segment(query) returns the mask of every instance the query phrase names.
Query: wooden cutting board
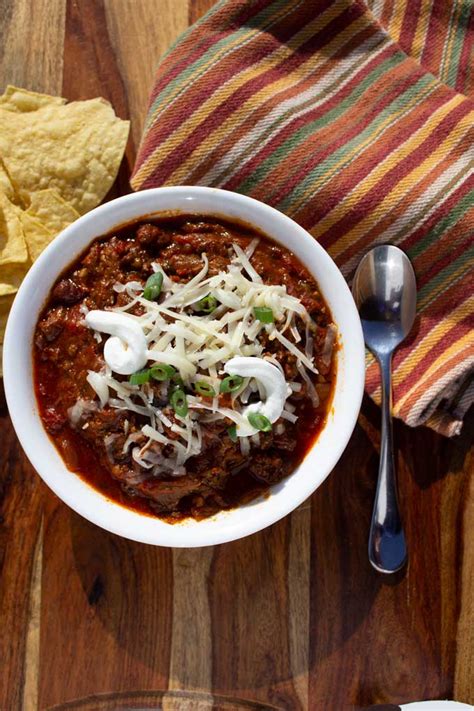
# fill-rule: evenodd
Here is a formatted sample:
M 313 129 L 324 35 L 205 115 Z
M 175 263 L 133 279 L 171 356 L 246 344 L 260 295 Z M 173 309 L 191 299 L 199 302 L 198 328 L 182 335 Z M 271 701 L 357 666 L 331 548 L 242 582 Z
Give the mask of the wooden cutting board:
M 410 549 L 409 570 L 389 580 L 377 575 L 367 563 L 366 542 L 377 470 L 379 433 L 377 408 L 368 401 L 345 455 L 324 485 L 292 515 L 261 533 L 241 541 L 213 548 L 173 551 L 132 543 L 103 531 L 71 512 L 44 486 L 21 453 L 3 401 L 0 447 L 0 710 L 5 711 L 44 709 L 303 709 L 336 711 L 378 704 L 447 697 L 474 704 L 474 482 L 470 449 L 473 419 L 458 438 L 448 441 L 423 428 L 415 431 L 396 425 L 402 507 Z M 0 4 L 0 81 L 79 100 L 104 95 L 122 118 L 132 119 L 132 137 L 113 195 L 128 192 L 128 177 L 140 135 L 156 62 L 176 36 L 213 4 L 211 0 L 2 0 Z

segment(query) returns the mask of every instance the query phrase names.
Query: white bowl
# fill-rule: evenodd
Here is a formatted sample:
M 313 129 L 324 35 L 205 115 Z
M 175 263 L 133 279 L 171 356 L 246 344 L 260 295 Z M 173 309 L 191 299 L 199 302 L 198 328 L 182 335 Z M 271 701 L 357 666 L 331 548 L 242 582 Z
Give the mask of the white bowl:
M 349 289 L 340 272 L 326 252 L 307 232 L 286 216 L 261 202 L 232 192 L 202 187 L 164 187 L 128 195 L 109 202 L 84 215 L 58 235 L 39 257 L 26 276 L 13 304 L 6 331 L 4 346 L 4 383 L 9 410 L 17 435 L 28 458 L 39 474 L 56 495 L 82 516 L 105 529 L 128 538 L 150 544 L 178 547 L 197 547 L 227 542 L 256 532 L 274 523 L 293 510 L 315 491 L 333 469 L 347 444 L 355 425 L 362 398 L 364 381 L 364 344 L 359 317 Z M 188 520 L 172 525 L 126 508 L 108 499 L 66 468 L 58 452 L 46 433 L 39 416 L 34 392 L 32 372 L 32 340 L 39 313 L 56 279 L 95 238 L 108 232 L 117 226 L 145 215 L 164 211 L 217 215 L 250 223 L 293 252 L 306 266 L 317 281 L 339 329 L 340 345 L 338 356 L 337 379 L 332 409 L 326 425 L 302 462 L 290 476 L 272 489 L 271 495 L 200 521 Z

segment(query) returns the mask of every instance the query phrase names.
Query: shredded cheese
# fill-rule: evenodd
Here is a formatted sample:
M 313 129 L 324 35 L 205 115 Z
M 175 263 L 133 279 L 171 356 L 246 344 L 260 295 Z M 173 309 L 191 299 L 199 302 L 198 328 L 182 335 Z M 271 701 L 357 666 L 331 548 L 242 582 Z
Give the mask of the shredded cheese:
M 113 284 L 114 291 L 129 298 L 126 304 L 112 308 L 123 330 L 132 333 L 138 332 L 146 345 L 146 364 L 149 368 L 155 363 L 174 366 L 188 391 L 196 381 L 204 381 L 215 391 L 212 399 L 187 394 L 188 414 L 183 417 L 174 413 L 167 403 L 168 383 L 135 385 L 114 375 L 114 363 L 108 361 L 100 372 L 89 371 L 87 381 L 100 402 L 100 406 L 137 413 L 145 422 L 138 431 L 129 432 L 123 447 L 124 453 L 130 450 L 134 464 L 153 475 L 163 473 L 180 476 L 186 473 L 185 464 L 187 459 L 200 453 L 205 445 L 207 424 L 224 419 L 237 426 L 242 454 L 247 454 L 260 443 L 260 435 L 249 423 L 246 414 L 256 407 L 247 404 L 258 397 L 264 406 L 268 392 L 256 377 L 245 377 L 239 389 L 231 393 L 224 407 L 219 396 L 219 386 L 225 375 L 225 364 L 235 357 L 263 359 L 277 368 L 283 383 L 281 406 L 271 418 L 277 435 L 285 431 L 284 421 L 296 423 L 295 409 L 287 399 L 304 388 L 316 406 L 318 397 L 310 376 L 317 373 L 313 355 L 313 335 L 315 326 L 301 301 L 287 292 L 285 285 L 266 285 L 250 261 L 259 241 L 255 238 L 244 250 L 236 243 L 227 270 L 208 277 L 208 256 L 202 253 L 202 266 L 198 273 L 186 283 L 172 281 L 157 262 L 152 265 L 153 271 L 163 274 L 162 293 L 158 302 L 143 298 L 143 284 L 135 281 Z M 266 343 L 277 340 L 282 350 L 294 358 L 299 376 L 298 381 L 287 382 L 282 364 L 266 347 Z M 95 401 L 78 401 L 71 411 L 71 419 L 78 423 L 83 413 L 99 406 Z M 255 315 L 255 307 L 266 307 L 272 310 L 274 323 L 263 324 Z M 215 298 L 217 306 L 210 314 L 199 311 L 199 302 L 209 294 Z M 84 311 L 85 321 L 95 330 L 94 335 L 98 340 L 102 338 L 100 325 L 101 318 L 94 322 L 90 314 Z M 325 351 L 331 347 L 337 330 L 332 325 Z M 123 343 L 124 354 L 131 344 Z

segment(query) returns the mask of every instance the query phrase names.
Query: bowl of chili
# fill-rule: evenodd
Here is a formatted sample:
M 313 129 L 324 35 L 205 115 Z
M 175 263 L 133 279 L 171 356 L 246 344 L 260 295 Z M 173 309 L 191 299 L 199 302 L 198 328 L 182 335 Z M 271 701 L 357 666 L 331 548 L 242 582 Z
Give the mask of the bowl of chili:
M 353 431 L 362 399 L 364 379 L 364 348 L 359 316 L 345 280 L 328 254 L 307 232 L 284 214 L 251 198 L 211 187 L 163 187 L 117 198 L 83 216 L 57 236 L 31 268 L 16 297 L 7 326 L 4 347 L 4 384 L 11 418 L 26 455 L 45 482 L 66 504 L 92 522 L 123 537 L 151 544 L 178 547 L 205 546 L 234 540 L 261 530 L 292 511 L 316 490 L 336 465 Z

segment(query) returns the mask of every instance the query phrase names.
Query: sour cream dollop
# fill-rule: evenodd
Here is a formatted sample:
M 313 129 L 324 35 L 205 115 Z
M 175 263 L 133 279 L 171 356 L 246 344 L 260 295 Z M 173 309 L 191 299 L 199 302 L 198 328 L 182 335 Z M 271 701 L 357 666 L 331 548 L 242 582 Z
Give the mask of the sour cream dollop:
M 85 315 L 86 325 L 92 329 L 112 336 L 105 342 L 103 353 L 106 362 L 113 372 L 124 375 L 129 375 L 143 368 L 146 364 L 148 359 L 147 352 L 147 342 L 141 326 L 128 316 L 110 311 L 92 310 Z
M 242 411 L 242 416 L 247 419 L 249 414 L 256 413 L 263 415 L 272 423 L 276 422 L 280 417 L 290 391 L 283 375 L 279 368 L 264 359 L 257 357 L 237 356 L 227 361 L 223 370 L 230 375 L 238 375 L 242 377 L 253 378 L 259 381 L 265 390 L 266 399 L 246 406 Z M 244 437 L 254 435 L 259 431 L 249 423 L 247 424 L 239 424 L 236 429 L 237 436 Z

